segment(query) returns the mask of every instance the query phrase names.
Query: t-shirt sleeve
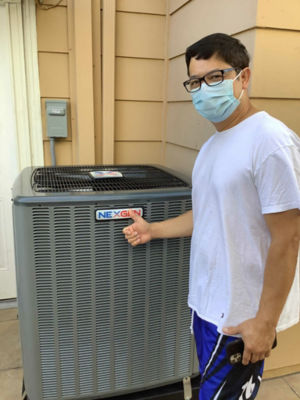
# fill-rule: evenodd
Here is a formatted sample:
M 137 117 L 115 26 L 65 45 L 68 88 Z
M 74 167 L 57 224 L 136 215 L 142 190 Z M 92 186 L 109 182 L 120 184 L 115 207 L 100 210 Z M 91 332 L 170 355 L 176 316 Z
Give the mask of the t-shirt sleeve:
M 281 212 L 296 208 L 300 208 L 300 155 L 299 148 L 293 145 L 291 146 L 284 146 L 279 148 L 268 155 L 256 171 L 254 175 L 254 179 L 261 205 L 261 210 L 263 214 Z

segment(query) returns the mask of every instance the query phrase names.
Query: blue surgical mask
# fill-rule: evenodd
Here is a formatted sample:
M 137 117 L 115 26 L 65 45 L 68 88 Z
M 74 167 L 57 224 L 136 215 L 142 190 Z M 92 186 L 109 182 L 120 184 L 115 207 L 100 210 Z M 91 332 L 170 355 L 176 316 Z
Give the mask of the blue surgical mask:
M 233 113 L 240 103 L 240 98 L 242 97 L 243 89 L 238 99 L 234 96 L 233 89 L 233 83 L 235 79 L 237 79 L 240 74 L 239 74 L 233 79 L 225 79 L 221 84 L 214 86 L 209 86 L 204 83 L 202 83 L 201 89 L 191 94 L 193 103 L 195 108 L 201 116 L 213 122 L 220 122 L 225 120 Z

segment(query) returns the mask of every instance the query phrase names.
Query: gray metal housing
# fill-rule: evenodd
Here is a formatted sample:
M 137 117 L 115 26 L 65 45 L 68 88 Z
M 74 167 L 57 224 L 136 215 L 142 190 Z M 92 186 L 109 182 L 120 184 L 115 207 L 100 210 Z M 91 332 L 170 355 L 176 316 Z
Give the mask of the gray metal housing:
M 187 302 L 190 238 L 158 240 L 133 248 L 124 239 L 122 229 L 129 224 L 129 220 L 95 221 L 96 209 L 142 207 L 147 220 L 153 222 L 176 216 L 191 209 L 191 187 L 168 190 L 148 190 L 131 192 L 79 193 L 34 193 L 31 188 L 31 176 L 34 168 L 27 168 L 20 174 L 13 188 L 13 209 L 18 299 L 25 387 L 30 400 L 63 400 L 98 399 L 147 389 L 175 382 L 198 373 L 194 345 L 189 329 L 190 317 Z

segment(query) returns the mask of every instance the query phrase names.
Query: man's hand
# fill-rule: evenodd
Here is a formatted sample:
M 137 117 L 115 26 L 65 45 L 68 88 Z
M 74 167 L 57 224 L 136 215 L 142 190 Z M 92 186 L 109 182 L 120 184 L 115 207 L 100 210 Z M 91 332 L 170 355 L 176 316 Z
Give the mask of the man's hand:
M 153 239 L 158 239 L 173 238 L 191 236 L 193 228 L 193 219 L 192 210 L 188 211 L 185 213 L 177 217 L 168 219 L 163 221 L 157 222 L 148 223 L 141 217 L 135 213 L 131 209 L 130 216 L 134 222 L 133 224 L 123 229 L 125 237 L 132 246 L 137 246 L 137 245 L 146 243 Z
M 254 363 L 260 360 L 262 360 L 269 356 L 271 352 L 272 346 L 274 342 L 276 333 L 274 326 L 269 326 L 266 322 L 262 321 L 257 318 L 253 318 L 245 321 L 237 326 L 233 327 L 223 328 L 223 331 L 225 334 L 230 336 L 240 334 L 244 342 L 244 349 L 242 363 L 247 366 L 249 362 Z
M 123 234 L 124 232 L 125 237 L 132 246 L 137 246 L 137 245 L 146 243 L 151 240 L 151 234 L 150 223 L 147 222 L 133 211 L 131 209 L 129 213 L 134 222 L 133 224 L 123 229 Z

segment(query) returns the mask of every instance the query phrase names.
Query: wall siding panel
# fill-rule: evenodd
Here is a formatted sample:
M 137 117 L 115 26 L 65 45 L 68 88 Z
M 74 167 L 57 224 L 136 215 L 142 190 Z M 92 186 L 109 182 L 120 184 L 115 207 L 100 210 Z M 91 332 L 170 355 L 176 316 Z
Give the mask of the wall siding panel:
M 199 151 L 167 143 L 165 149 L 165 161 L 167 166 L 172 169 L 176 171 L 180 171 L 188 177 L 191 177 L 193 166 L 197 156 L 198 152 Z
M 251 95 L 254 97 L 260 97 L 275 98 L 300 99 L 300 44 L 300 31 L 295 31 L 262 29 L 258 29 L 256 35 L 256 46 L 253 73 Z
M 38 57 L 39 63 L 40 87 L 41 97 L 54 98 L 69 98 L 70 89 L 69 88 L 69 73 L 68 56 L 67 54 L 53 53 L 39 53 Z
M 57 7 L 47 11 L 37 8 L 37 29 L 38 47 L 38 51 L 49 52 L 68 52 L 67 27 L 67 7 Z
M 198 151 L 205 141 L 213 134 L 215 130 L 212 124 L 201 116 L 196 112 L 192 103 L 190 102 L 178 102 L 174 103 L 169 103 L 167 114 L 167 131 L 166 142 L 190 148 Z
M 47 6 L 50 5 L 56 5 L 58 1 L 59 0 L 44 0 L 43 5 Z M 61 1 L 60 6 L 67 6 L 67 4 L 68 0 L 62 0 L 62 3 Z
M 161 142 L 115 142 L 115 163 L 118 164 L 162 164 L 162 153 Z
M 166 21 L 164 16 L 154 15 L 128 13 L 118 12 L 116 20 L 116 55 L 119 56 L 136 57 L 147 58 L 164 59 L 165 47 L 165 25 Z
M 115 163 L 162 163 L 163 116 L 164 108 L 163 104 L 165 83 L 164 78 L 165 73 L 166 25 L 166 1 L 156 0 L 151 2 L 142 0 L 117 0 L 116 27 L 116 63 L 115 118 Z
M 70 141 L 66 141 L 62 139 L 57 139 L 55 142 L 56 161 L 57 165 L 72 165 L 73 163 L 72 152 L 72 142 Z M 45 166 L 49 166 L 51 165 L 51 161 L 50 144 L 49 140 L 45 140 L 44 143 L 45 165 Z
M 135 59 L 129 58 L 116 58 L 116 100 L 128 100 L 159 101 L 163 101 L 163 81 L 164 61 L 158 60 Z
M 178 10 L 181 7 L 190 1 L 192 0 L 169 0 L 169 11 L 168 9 L 169 14 L 171 14 Z
M 119 141 L 127 140 L 134 141 L 160 141 L 162 132 L 163 110 L 163 104 L 159 102 L 147 102 L 125 101 L 116 101 L 116 140 Z
M 270 27 L 278 29 L 283 29 L 300 30 L 300 4 L 299 0 L 259 0 L 258 3 L 257 21 L 257 25 L 263 27 Z
M 158 14 L 165 15 L 166 13 L 166 0 L 117 0 L 116 6 L 118 11 L 124 11 L 138 13 L 143 13 Z
M 168 74 L 167 93 L 167 97 L 168 101 L 191 101 L 191 95 L 184 89 L 183 82 L 188 79 L 187 67 L 186 66 L 184 54 L 180 56 L 173 59 L 169 60 L 168 67 Z
M 169 58 L 185 53 L 186 47 L 200 39 L 202 37 L 217 32 L 223 32 L 228 34 L 232 34 L 247 30 L 255 26 L 256 22 L 256 1 L 250 0 L 231 0 L 226 2 L 226 7 L 222 6 L 219 0 L 203 0 L 199 1 L 192 1 L 188 3 L 174 14 L 170 17 L 168 49 Z
M 45 98 L 57 98 L 66 100 L 70 103 L 70 80 L 69 57 L 68 28 L 68 14 L 67 1 L 65 0 L 57 7 L 47 10 L 37 7 L 36 18 L 40 83 L 41 109 L 43 136 L 44 158 L 45 165 L 51 165 L 51 160 L 49 140 L 47 136 L 46 125 Z M 68 138 L 59 140 L 56 145 L 56 154 L 57 164 L 72 164 L 72 155 L 71 151 L 72 147 L 71 110 L 68 106 Z M 54 5 L 58 2 L 51 0 L 45 0 L 44 5 Z

